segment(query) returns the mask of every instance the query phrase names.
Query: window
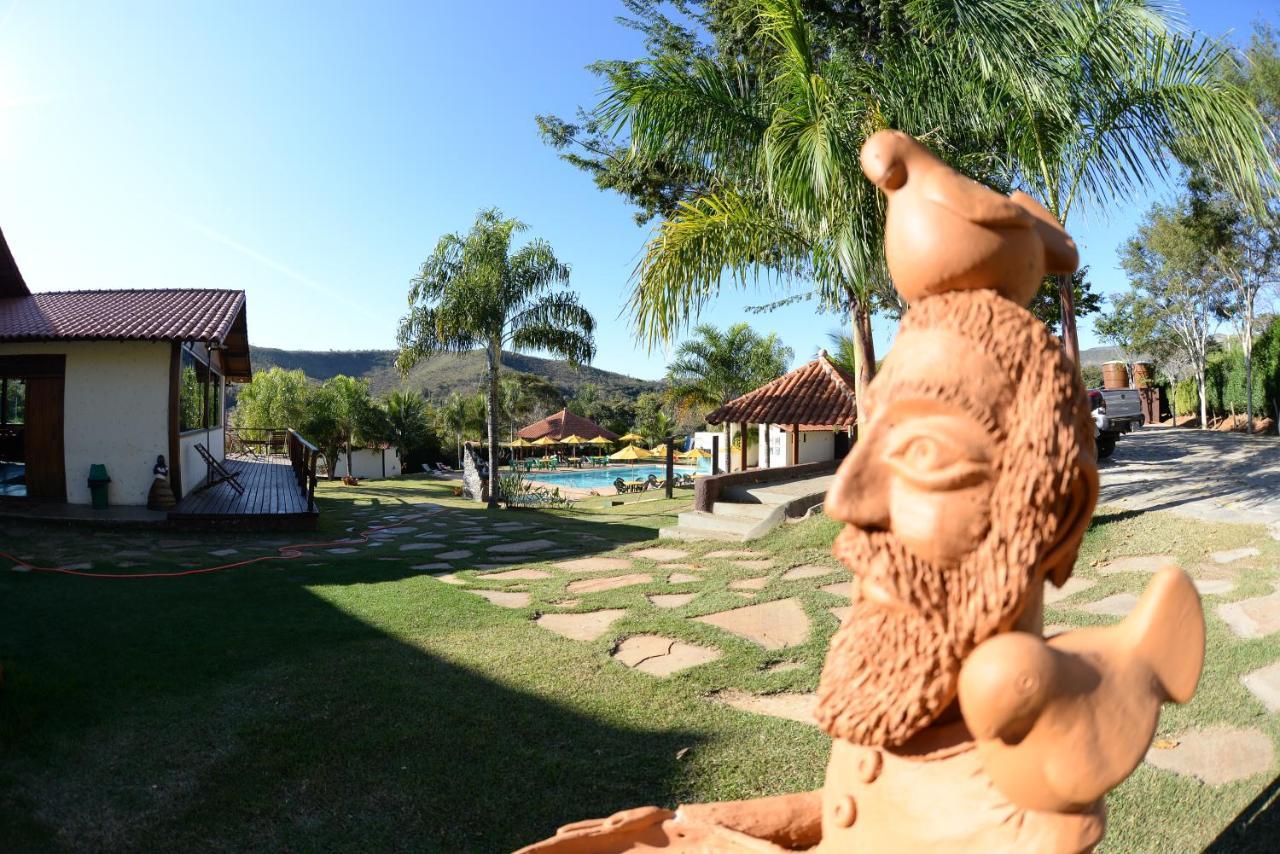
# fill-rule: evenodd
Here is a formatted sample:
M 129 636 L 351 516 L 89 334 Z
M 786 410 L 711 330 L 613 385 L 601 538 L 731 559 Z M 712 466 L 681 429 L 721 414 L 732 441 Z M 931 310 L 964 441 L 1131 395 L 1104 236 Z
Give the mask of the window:
M 180 432 L 220 427 L 222 416 L 222 376 L 204 362 L 203 345 L 184 345 L 181 356 L 180 381 Z
M 0 425 L 19 425 L 25 423 L 25 383 L 22 379 L 4 378 L 0 380 Z

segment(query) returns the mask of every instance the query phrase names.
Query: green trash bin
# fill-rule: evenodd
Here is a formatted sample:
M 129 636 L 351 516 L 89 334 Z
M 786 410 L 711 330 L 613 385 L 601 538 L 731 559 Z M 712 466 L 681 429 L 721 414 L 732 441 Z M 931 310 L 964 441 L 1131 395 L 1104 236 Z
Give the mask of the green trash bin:
M 108 509 L 108 485 L 111 481 L 108 475 L 104 464 L 92 464 L 88 480 L 88 487 L 91 494 L 93 509 Z

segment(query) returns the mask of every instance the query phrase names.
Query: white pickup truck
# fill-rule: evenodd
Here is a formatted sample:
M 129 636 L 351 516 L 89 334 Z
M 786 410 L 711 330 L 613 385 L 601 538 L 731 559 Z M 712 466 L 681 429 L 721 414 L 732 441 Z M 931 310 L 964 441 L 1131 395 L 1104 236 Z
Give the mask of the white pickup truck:
M 1143 426 L 1145 422 L 1138 390 L 1130 388 L 1120 389 L 1089 389 L 1090 406 L 1094 420 L 1098 459 L 1106 459 L 1114 451 L 1117 441 L 1121 435 Z

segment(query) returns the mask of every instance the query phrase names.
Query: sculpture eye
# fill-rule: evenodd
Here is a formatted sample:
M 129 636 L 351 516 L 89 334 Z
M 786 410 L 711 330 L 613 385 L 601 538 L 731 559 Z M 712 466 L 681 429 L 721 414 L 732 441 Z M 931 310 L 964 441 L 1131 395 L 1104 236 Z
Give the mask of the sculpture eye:
M 979 483 L 989 476 L 989 467 L 985 461 L 970 458 L 961 446 L 939 435 L 915 433 L 893 444 L 886 456 L 888 462 L 899 475 L 925 490 L 947 490 L 965 488 Z

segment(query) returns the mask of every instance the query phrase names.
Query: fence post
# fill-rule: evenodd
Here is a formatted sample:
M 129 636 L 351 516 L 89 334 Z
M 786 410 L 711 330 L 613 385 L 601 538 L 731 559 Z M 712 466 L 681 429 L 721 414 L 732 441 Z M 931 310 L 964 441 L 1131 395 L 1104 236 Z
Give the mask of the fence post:
M 712 443 L 712 471 L 711 473 L 713 476 L 719 474 L 719 435 L 713 434 L 711 439 Z

